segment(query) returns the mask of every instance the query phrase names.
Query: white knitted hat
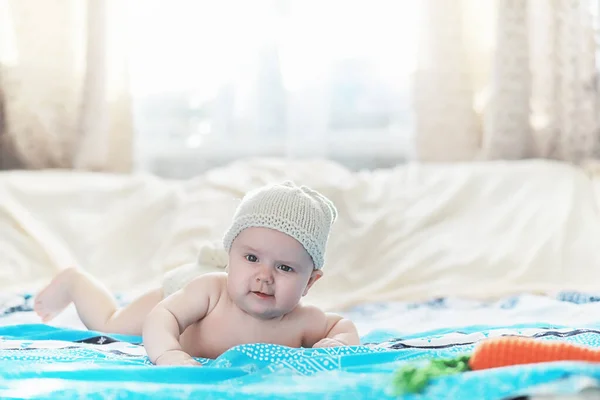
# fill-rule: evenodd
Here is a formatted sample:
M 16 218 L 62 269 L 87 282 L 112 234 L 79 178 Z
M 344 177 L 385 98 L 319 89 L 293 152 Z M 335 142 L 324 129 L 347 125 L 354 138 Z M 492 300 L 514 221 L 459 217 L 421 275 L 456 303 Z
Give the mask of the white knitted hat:
M 301 243 L 312 258 L 315 268 L 320 270 L 323 266 L 326 246 L 331 227 L 337 217 L 337 211 L 333 203 L 320 193 L 305 186 L 297 186 L 289 181 L 279 184 L 267 186 L 248 192 L 241 201 L 234 215 L 232 225 L 225 234 L 223 241 L 225 250 L 229 251 L 234 240 L 244 229 L 251 227 L 263 227 L 273 229 L 289 235 Z

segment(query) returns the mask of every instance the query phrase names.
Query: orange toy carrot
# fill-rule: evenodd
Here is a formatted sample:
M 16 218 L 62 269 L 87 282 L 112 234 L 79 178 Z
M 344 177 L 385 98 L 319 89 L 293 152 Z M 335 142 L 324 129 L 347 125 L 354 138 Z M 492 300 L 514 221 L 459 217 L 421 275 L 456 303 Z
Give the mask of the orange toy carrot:
M 480 370 L 518 365 L 562 361 L 600 362 L 600 350 L 570 343 L 555 341 L 542 341 L 526 337 L 510 336 L 485 339 L 478 344 L 471 355 L 463 355 L 456 358 L 431 360 L 428 366 L 420 368 L 413 366 L 405 366 L 396 372 L 393 383 L 397 394 L 422 391 L 427 385 L 431 379 L 446 375 L 473 370 Z
M 469 365 L 472 370 L 478 370 L 516 365 L 560 361 L 575 361 L 600 362 L 600 350 L 570 343 L 555 341 L 542 341 L 530 338 L 511 336 L 486 339 L 480 342 L 470 357 L 469 361 Z

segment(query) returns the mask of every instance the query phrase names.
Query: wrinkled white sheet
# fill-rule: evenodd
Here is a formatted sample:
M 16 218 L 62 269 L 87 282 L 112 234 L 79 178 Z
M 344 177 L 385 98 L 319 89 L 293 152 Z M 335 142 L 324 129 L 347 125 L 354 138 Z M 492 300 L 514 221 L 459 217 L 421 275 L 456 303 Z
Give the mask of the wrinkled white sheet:
M 137 292 L 159 283 L 164 272 L 193 260 L 205 240 L 218 240 L 226 228 L 237 202 L 244 192 L 259 185 L 290 179 L 323 192 L 337 204 L 340 217 L 333 230 L 326 259 L 325 277 L 316 284 L 306 300 L 328 308 L 340 308 L 368 301 L 412 300 L 447 295 L 487 298 L 519 292 L 550 292 L 564 289 L 591 291 L 600 288 L 600 221 L 599 206 L 600 180 L 573 166 L 549 161 L 533 161 L 430 165 L 408 164 L 391 169 L 354 173 L 332 162 L 257 159 L 238 162 L 186 181 L 169 181 L 145 175 L 115 175 L 66 171 L 0 172 L 0 290 L 36 290 L 63 266 L 77 264 L 94 274 L 114 291 Z

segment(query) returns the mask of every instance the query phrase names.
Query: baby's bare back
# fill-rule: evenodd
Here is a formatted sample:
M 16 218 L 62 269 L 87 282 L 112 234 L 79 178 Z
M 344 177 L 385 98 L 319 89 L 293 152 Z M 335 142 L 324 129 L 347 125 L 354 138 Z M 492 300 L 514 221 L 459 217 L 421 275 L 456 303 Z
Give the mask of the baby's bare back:
M 302 306 L 298 306 L 295 310 L 281 318 L 270 320 L 263 320 L 250 316 L 239 309 L 226 295 L 215 306 L 203 319 L 189 326 L 180 337 L 180 341 L 183 351 L 194 357 L 216 358 L 229 349 L 240 344 L 257 343 L 267 343 L 276 344 L 298 348 L 303 346 L 304 328 L 306 324 L 306 316 Z

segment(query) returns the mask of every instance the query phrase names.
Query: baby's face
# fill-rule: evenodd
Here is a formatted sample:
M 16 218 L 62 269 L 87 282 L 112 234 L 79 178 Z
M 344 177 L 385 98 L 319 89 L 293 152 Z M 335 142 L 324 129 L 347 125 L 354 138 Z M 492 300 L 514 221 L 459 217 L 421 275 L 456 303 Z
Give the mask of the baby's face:
M 237 306 L 248 314 L 265 319 L 277 318 L 293 310 L 297 305 L 302 296 L 306 294 L 311 285 L 321 276 L 321 271 L 315 271 L 311 257 L 297 240 L 276 230 L 254 227 L 243 230 L 234 241 L 229 254 L 228 279 L 228 293 Z

